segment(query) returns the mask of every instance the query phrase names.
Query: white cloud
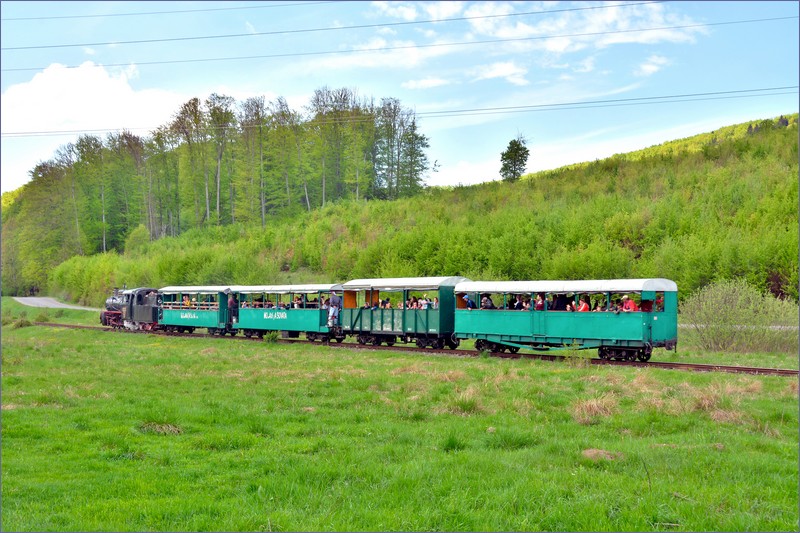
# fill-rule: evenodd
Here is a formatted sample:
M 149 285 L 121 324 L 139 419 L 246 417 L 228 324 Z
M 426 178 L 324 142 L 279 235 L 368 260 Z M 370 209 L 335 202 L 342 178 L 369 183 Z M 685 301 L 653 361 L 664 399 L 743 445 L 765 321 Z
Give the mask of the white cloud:
M 439 78 L 428 78 L 420 80 L 412 80 L 402 83 L 401 87 L 408 89 L 426 89 L 450 84 L 450 82 L 446 80 Z
M 96 55 L 96 50 L 95 50 L 92 48 L 88 47 L 84 47 L 83 50 L 86 55 L 92 56 Z
M 105 130 L 119 131 L 124 128 L 144 137 L 151 130 L 167 122 L 181 104 L 191 97 L 168 91 L 148 89 L 135 91 L 128 81 L 137 75 L 135 65 L 112 73 L 87 61 L 78 68 L 67 68 L 56 63 L 38 73 L 28 82 L 10 86 L 1 96 L 0 127 L 3 132 L 0 174 L 2 178 L 2 191 L 14 190 L 29 180 L 28 173 L 38 162 L 52 158 L 57 147 L 76 140 L 80 133 L 16 137 L 8 137 L 9 133 L 72 131 L 106 136 Z
M 430 174 L 426 183 L 428 186 L 439 186 L 470 185 L 485 182 L 499 180 L 501 177 L 499 173 L 500 168 L 499 155 L 491 160 L 477 161 L 460 160 L 452 164 L 445 164 L 444 162 L 437 172 Z
M 417 17 L 417 12 L 415 3 L 409 2 L 398 2 L 376 1 L 371 4 L 377 8 L 382 14 L 408 21 L 414 21 Z
M 530 83 L 523 77 L 527 72 L 527 70 L 514 64 L 513 62 L 499 62 L 487 66 L 483 66 L 473 69 L 474 77 L 475 81 L 498 78 L 503 78 L 510 83 L 521 86 Z
M 422 4 L 422 8 L 431 19 L 438 20 L 455 17 L 461 12 L 464 6 L 464 2 L 458 1 L 445 1 L 443 2 L 434 2 Z
M 649 76 L 661 70 L 664 66 L 668 66 L 670 62 L 667 58 L 654 55 L 649 57 L 646 61 L 639 66 L 633 74 L 640 77 Z
M 253 24 L 252 24 L 249 22 L 245 22 L 245 27 L 247 32 L 253 34 L 257 33 L 256 29 Z

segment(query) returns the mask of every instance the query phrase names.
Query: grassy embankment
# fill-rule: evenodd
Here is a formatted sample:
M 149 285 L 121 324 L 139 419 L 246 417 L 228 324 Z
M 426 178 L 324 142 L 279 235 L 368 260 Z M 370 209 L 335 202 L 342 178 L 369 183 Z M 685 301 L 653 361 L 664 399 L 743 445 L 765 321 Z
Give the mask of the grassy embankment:
M 798 526 L 798 386 L 793 379 L 590 367 L 578 360 L 561 364 L 523 360 L 472 359 L 343 351 L 330 348 L 29 327 L 14 328 L 11 322 L 2 329 L 3 374 L 2 521 L 4 530 L 755 530 L 795 530 Z M 3 299 L 3 314 L 20 311 Z

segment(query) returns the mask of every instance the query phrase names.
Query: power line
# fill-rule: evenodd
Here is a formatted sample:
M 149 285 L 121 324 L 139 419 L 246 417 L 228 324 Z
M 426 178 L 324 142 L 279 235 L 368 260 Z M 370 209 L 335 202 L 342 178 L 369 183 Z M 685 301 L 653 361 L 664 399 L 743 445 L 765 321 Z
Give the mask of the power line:
M 3 18 L 2 21 L 29 21 L 48 20 L 73 19 L 119 17 L 189 13 L 211 12 L 245 10 L 264 9 L 282 7 L 308 6 L 313 5 L 333 3 L 338 0 L 323 1 L 302 3 L 280 4 L 256 5 L 234 7 L 201 9 L 189 10 L 178 10 L 124 13 L 94 14 L 90 15 L 74 15 L 54 16 L 32 17 L 19 17 Z
M 273 35 L 280 35 L 317 32 L 389 27 L 448 22 L 465 21 L 470 20 L 533 15 L 544 15 L 548 14 L 612 8 L 617 7 L 626 7 L 658 3 L 662 3 L 663 0 L 653 0 L 634 3 L 559 9 L 553 10 L 524 12 L 518 13 L 449 18 L 374 24 L 370 24 L 336 27 L 313 28 L 292 30 L 278 30 L 274 31 L 204 36 L 184 37 L 122 41 L 69 44 L 63 44 L 11 47 L 0 48 L 4 51 L 79 47 L 120 45 L 129 44 L 147 44 L 151 43 L 202 40 Z
M 617 34 L 684 29 L 764 22 L 798 19 L 798 15 L 760 19 L 754 19 L 662 27 L 621 30 L 611 30 L 603 32 L 592 32 L 503 39 L 411 45 L 388 47 L 381 47 L 347 50 L 337 50 L 306 52 L 293 52 L 289 53 L 215 58 L 205 58 L 104 64 L 92 64 L 91 67 L 124 67 L 134 64 L 138 66 L 229 61 L 311 56 L 393 51 L 408 49 L 415 49 L 493 44 L 542 40 L 561 38 L 593 37 Z M 0 69 L 3 72 L 36 71 L 45 69 L 47 67 L 21 67 Z M 64 67 L 71 69 L 78 68 L 82 65 L 72 65 Z
M 624 106 L 657 104 L 728 99 L 777 96 L 787 94 L 797 94 L 798 85 L 789 86 L 739 90 L 679 94 L 647 97 L 595 100 L 519 106 L 476 108 L 422 112 L 414 113 L 415 117 L 432 119 L 478 115 L 486 115 L 533 112 L 538 111 L 559 111 L 590 108 L 608 108 Z M 109 133 L 115 133 L 121 131 L 154 131 L 161 126 L 153 128 L 131 128 L 68 130 L 17 132 L 2 132 L 1 137 L 12 138 Z M 373 121 L 372 117 L 345 118 L 342 122 L 355 123 Z M 332 122 L 334 120 L 323 120 L 319 123 Z

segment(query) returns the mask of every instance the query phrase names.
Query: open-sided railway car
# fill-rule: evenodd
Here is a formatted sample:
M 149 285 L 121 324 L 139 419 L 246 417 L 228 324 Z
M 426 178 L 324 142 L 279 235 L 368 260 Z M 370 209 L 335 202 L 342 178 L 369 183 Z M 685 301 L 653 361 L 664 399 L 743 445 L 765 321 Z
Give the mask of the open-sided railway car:
M 302 285 L 260 286 L 236 287 L 231 288 L 238 301 L 238 318 L 234 327 L 242 331 L 246 337 L 258 336 L 262 338 L 265 332 L 280 331 L 286 336 L 292 338 L 298 337 L 300 333 L 305 333 L 308 340 L 313 341 L 318 339 L 322 340 L 342 342 L 345 338 L 340 327 L 327 327 L 328 309 L 324 304 L 330 297 L 331 291 L 342 291 L 342 286 L 338 284 L 308 284 Z
M 227 299 L 226 291 L 230 290 L 230 286 L 169 286 L 158 290 L 162 300 L 160 323 L 166 331 L 185 332 L 191 333 L 198 328 L 207 328 L 208 334 L 218 334 L 223 335 L 227 332 L 235 336 L 236 330 L 232 328 L 232 322 L 228 316 Z
M 467 281 L 456 284 L 455 337 L 475 339 L 475 349 L 501 352 L 507 349 L 515 354 L 521 348 L 544 350 L 558 348 L 597 349 L 600 358 L 648 361 L 655 347 L 674 349 L 677 343 L 677 285 L 669 279 L 643 279 L 556 281 Z M 464 296 L 475 302 L 479 308 L 468 310 Z M 523 301 L 523 310 L 513 309 L 515 301 Z M 488 309 L 480 308 L 480 302 L 487 302 L 491 299 Z M 567 310 L 589 307 L 587 312 Z M 629 305 L 622 306 L 626 301 L 639 303 Z
M 399 341 L 407 343 L 414 342 L 421 348 L 428 347 L 441 348 L 445 346 L 455 349 L 459 343 L 453 335 L 453 315 L 455 308 L 454 287 L 466 277 L 420 277 L 412 278 L 358 279 L 342 284 L 344 292 L 343 307 L 340 318 L 342 328 L 345 334 L 355 336 L 360 344 L 371 344 L 376 346 L 385 343 L 390 346 Z M 428 304 L 416 308 L 408 303 L 423 300 Z

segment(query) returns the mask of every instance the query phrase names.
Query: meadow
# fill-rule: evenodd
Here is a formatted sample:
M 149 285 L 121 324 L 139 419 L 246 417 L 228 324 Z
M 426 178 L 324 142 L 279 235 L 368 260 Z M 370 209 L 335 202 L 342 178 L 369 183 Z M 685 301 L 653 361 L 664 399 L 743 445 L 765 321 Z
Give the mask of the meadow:
M 28 326 L 42 310 L 24 309 L 4 297 L 2 348 L 2 530 L 234 531 L 339 530 L 534 530 L 781 531 L 798 529 L 798 386 L 797 379 L 588 366 L 579 356 L 563 362 L 393 354 L 205 338 L 180 338 Z M 97 322 L 96 312 L 63 311 L 76 321 Z M 789 355 L 774 355 L 775 360 L 789 362 Z

